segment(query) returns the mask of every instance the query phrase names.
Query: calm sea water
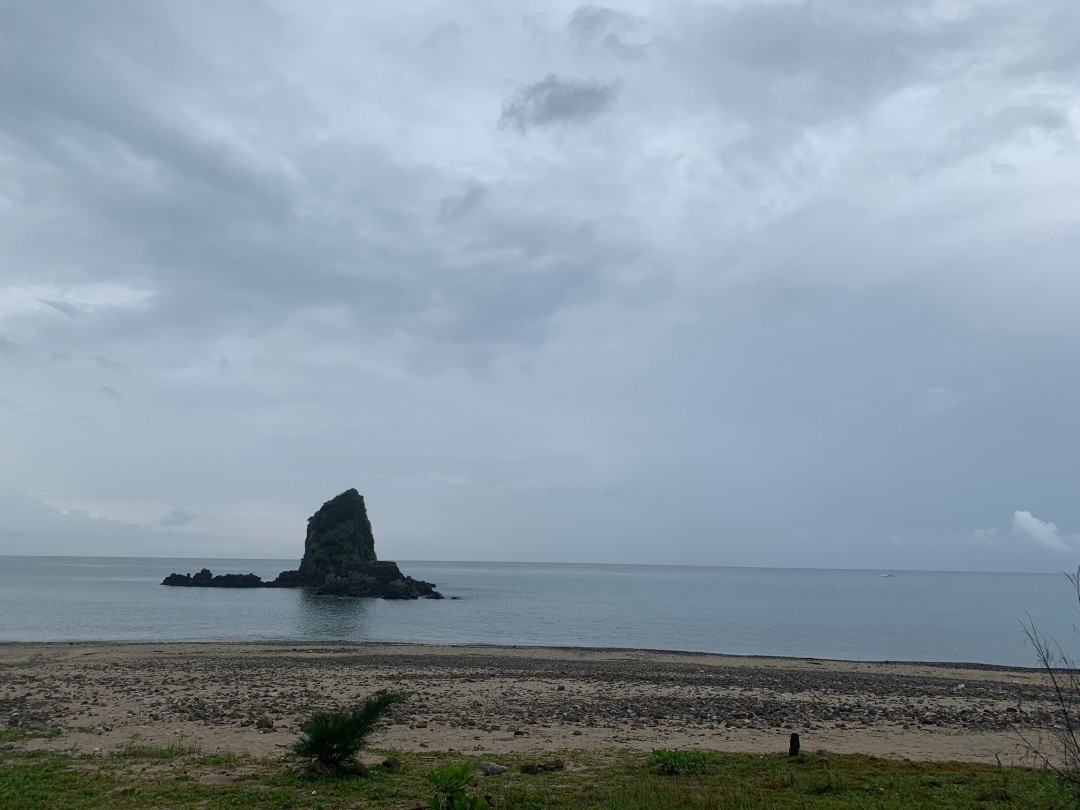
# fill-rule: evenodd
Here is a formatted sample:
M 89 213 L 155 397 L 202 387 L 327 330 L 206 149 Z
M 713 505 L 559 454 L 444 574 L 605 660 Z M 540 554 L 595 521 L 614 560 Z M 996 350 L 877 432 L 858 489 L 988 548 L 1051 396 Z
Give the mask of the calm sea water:
M 442 593 L 460 600 L 400 602 L 315 597 L 302 591 L 167 588 L 158 584 L 168 572 L 194 572 L 205 564 L 216 573 L 255 573 L 267 578 L 298 564 L 295 560 L 199 560 L 144 558 L 0 557 L 0 641 L 57 640 L 187 640 L 260 639 L 354 640 L 646 648 L 865 660 L 961 661 L 1026 666 L 1036 664 L 1019 622 L 1029 615 L 1067 647 L 1080 649 L 1075 595 L 1063 575 L 895 571 L 887 577 L 876 571 L 486 563 L 401 562 L 405 573 L 437 583 Z

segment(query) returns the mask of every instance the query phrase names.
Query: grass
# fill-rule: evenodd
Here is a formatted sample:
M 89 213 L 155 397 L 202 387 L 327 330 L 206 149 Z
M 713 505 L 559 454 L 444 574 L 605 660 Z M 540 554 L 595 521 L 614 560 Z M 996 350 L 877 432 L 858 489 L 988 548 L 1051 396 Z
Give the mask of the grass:
M 736 808 L 740 810 L 775 808 L 872 808 L 879 810 L 919 808 L 1007 808 L 1043 810 L 1062 806 L 1056 780 L 1048 771 L 955 763 L 922 763 L 857 756 L 806 756 L 790 759 L 784 755 L 712 754 L 700 773 L 661 774 L 649 753 L 625 751 L 563 751 L 567 770 L 527 775 L 519 772 L 519 765 L 537 760 L 522 755 L 485 756 L 510 767 L 505 775 L 488 778 L 478 776 L 468 792 L 491 797 L 490 807 L 520 810 L 595 808 L 606 810 L 666 810 L 670 808 Z M 295 760 L 262 760 L 228 754 L 207 754 L 175 745 L 162 749 L 127 747 L 122 756 L 16 751 L 0 751 L 0 806 L 7 810 L 109 808 L 308 808 L 312 810 L 352 807 L 398 809 L 429 801 L 433 791 L 427 775 L 443 764 L 463 760 L 460 754 L 381 752 L 398 756 L 403 766 L 393 772 L 374 767 L 368 777 L 319 776 L 298 771 Z M 226 784 L 204 783 L 225 778 Z M 474 766 L 480 757 L 468 758 Z
M 128 743 L 118 748 L 108 756 L 115 758 L 133 760 L 175 760 L 199 753 L 198 746 L 186 743 L 181 739 L 172 742 L 168 745 L 163 747 Z
M 56 727 L 40 730 L 28 730 L 17 728 L 0 729 L 0 750 L 13 747 L 17 743 L 23 742 L 32 738 L 52 738 L 60 736 L 61 730 Z
M 669 775 L 692 774 L 702 774 L 706 773 L 713 758 L 711 752 L 703 751 L 692 751 L 673 749 L 657 749 L 652 752 L 649 762 L 657 767 L 659 773 Z

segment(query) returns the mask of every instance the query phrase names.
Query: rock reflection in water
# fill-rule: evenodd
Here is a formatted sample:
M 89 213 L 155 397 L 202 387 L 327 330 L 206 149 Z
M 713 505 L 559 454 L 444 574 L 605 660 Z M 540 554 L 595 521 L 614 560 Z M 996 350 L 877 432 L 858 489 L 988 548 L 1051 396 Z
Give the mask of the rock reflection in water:
M 347 638 L 358 639 L 367 637 L 368 622 L 371 615 L 370 600 L 357 598 L 324 596 L 319 596 L 304 589 L 299 591 L 297 602 L 297 622 L 300 638 L 343 639 Z

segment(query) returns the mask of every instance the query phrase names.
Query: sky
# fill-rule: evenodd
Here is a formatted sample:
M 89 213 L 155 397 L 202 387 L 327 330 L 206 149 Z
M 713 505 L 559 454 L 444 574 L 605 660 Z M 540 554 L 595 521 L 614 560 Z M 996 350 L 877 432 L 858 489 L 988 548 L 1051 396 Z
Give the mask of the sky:
M 223 2 L 0 0 L 0 554 L 299 558 L 307 516 L 349 486 L 365 494 L 380 558 L 1033 571 L 1074 570 L 1080 557 L 1080 4 L 1072 0 L 739 0 L 581 5 L 561 0 Z

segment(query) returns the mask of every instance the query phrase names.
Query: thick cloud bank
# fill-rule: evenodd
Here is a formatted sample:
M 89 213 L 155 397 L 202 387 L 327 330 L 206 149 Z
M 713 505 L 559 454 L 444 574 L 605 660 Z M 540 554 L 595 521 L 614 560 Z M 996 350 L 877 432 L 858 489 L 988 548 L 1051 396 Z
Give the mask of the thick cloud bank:
M 660 3 L 431 3 L 182 4 L 159 1 L 0 3 L 0 484 L 48 507 L 137 528 L 137 541 L 103 543 L 100 531 L 63 545 L 82 552 L 174 553 L 188 522 L 226 555 L 288 556 L 313 505 L 352 485 L 365 495 L 388 557 L 1057 570 L 1069 545 L 1046 516 L 1068 530 L 1080 524 L 1074 488 L 1080 382 L 1080 149 L 1080 5 L 1071 0 Z M 0 552 L 33 553 L 26 522 L 17 532 L 0 524 Z M 1013 543 L 974 528 L 1006 525 L 1016 503 Z M 40 513 L 43 527 L 71 524 Z

